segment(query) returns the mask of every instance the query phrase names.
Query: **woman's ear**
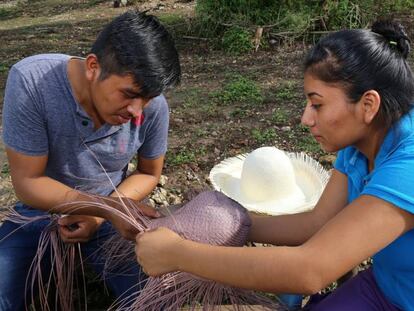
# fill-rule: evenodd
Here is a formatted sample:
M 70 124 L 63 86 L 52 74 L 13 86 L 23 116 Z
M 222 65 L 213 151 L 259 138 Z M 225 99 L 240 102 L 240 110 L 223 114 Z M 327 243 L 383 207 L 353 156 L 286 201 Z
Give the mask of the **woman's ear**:
M 97 56 L 94 54 L 88 54 L 85 61 L 86 71 L 85 69 L 86 74 L 86 78 L 90 81 L 92 81 L 97 77 L 99 76 L 100 72 L 100 68 Z
M 363 115 L 363 119 L 366 124 L 371 124 L 374 119 L 378 113 L 380 108 L 381 102 L 381 98 L 378 92 L 374 90 L 367 90 L 362 96 L 360 101 Z

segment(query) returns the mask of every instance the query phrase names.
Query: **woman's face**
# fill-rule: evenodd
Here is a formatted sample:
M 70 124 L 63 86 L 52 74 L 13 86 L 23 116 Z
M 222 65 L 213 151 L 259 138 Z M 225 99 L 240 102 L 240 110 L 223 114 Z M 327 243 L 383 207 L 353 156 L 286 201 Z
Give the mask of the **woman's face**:
M 367 127 L 364 121 L 364 114 L 362 110 L 362 104 L 359 102 L 355 103 L 351 103 L 347 97 L 343 88 L 338 85 L 330 84 L 317 79 L 309 73 L 305 73 L 304 82 L 304 90 L 306 98 L 306 106 L 301 119 L 303 125 L 309 127 L 311 133 L 321 146 L 321 148 L 327 152 L 335 152 L 348 146 L 353 145 L 359 145 L 367 131 Z

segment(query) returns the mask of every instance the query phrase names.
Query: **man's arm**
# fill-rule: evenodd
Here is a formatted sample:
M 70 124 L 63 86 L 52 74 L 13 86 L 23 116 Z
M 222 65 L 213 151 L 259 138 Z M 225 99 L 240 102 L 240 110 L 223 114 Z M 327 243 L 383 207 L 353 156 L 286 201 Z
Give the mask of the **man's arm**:
M 109 198 L 101 196 L 87 194 L 69 187 L 55 180 L 44 175 L 45 170 L 48 158 L 47 156 L 28 156 L 15 151 L 9 148 L 6 148 L 10 166 L 10 171 L 14 188 L 17 196 L 22 202 L 35 208 L 49 212 L 65 214 L 71 214 L 91 216 L 107 219 L 111 221 L 123 236 L 133 239 L 136 232 L 133 227 L 119 220 L 113 214 L 93 203 L 106 204 L 118 210 L 123 210 L 125 204 L 131 207 L 141 206 L 136 200 L 136 198 L 141 198 L 134 189 L 131 182 L 132 178 L 125 185 L 121 183 L 119 194 L 125 195 L 133 201 L 122 200 L 118 198 Z M 159 169 L 162 165 L 163 160 L 156 161 L 152 171 L 148 166 L 147 162 L 144 160 L 143 168 L 144 172 L 151 172 L 154 174 L 160 174 Z M 66 226 L 75 222 L 79 222 L 79 217 L 75 219 L 70 218 L 61 220 L 61 225 Z M 154 175 L 148 177 L 137 174 L 129 177 L 138 178 L 145 180 L 149 179 L 152 180 L 152 185 L 156 184 Z M 144 212 L 150 216 L 156 216 L 155 212 L 145 208 Z M 89 218 L 98 227 L 102 220 Z M 82 202 L 82 204 L 76 204 L 76 202 Z M 72 233 L 72 238 L 76 234 Z M 92 204 L 84 204 L 88 202 Z
M 164 157 L 163 155 L 155 159 L 148 159 L 138 156 L 138 166 L 135 172 L 134 172 L 123 181 L 111 195 L 112 197 L 116 197 L 121 196 L 130 198 L 139 201 L 145 198 L 156 186 L 160 178 L 164 162 Z
M 252 220 L 252 227 L 249 236 L 249 241 L 279 245 L 294 246 L 303 244 L 327 222 L 344 208 L 347 203 L 347 176 L 334 169 L 330 178 L 321 196 L 314 209 L 308 212 L 290 215 L 276 216 L 264 216 L 251 213 L 250 216 Z

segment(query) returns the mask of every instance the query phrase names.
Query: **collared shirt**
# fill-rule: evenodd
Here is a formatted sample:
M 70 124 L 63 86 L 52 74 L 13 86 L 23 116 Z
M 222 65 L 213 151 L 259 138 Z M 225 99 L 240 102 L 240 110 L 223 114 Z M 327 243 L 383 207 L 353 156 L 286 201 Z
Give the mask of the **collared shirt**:
M 414 214 L 414 109 L 399 120 L 396 125 L 389 130 L 374 161 L 374 169 L 369 173 L 368 168 L 368 162 L 365 156 L 354 147 L 347 147 L 339 152 L 334 168 L 348 176 L 348 204 L 361 195 L 371 195 L 391 203 L 397 207 Z M 373 256 L 373 269 L 376 281 L 386 297 L 396 306 L 403 310 L 414 310 L 414 230 L 410 230 L 395 240 Z
M 86 192 L 104 195 L 110 194 L 123 179 L 129 162 L 136 153 L 145 158 L 154 159 L 166 153 L 167 146 L 168 124 L 168 106 L 163 95 L 154 98 L 144 110 L 140 122 L 130 122 L 120 125 L 105 124 L 96 130 L 91 119 L 75 99 L 67 74 L 67 66 L 70 56 L 59 54 L 43 54 L 26 58 L 13 66 L 10 71 L 6 86 L 3 111 L 3 139 L 6 146 L 20 153 L 32 156 L 48 155 L 46 175 L 69 186 Z

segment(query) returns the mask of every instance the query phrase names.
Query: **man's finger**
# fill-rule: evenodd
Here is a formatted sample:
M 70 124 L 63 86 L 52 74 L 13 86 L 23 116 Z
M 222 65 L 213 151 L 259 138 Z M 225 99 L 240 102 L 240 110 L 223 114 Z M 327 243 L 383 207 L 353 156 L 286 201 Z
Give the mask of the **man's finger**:
M 142 205 L 139 206 L 144 215 L 154 218 L 157 218 L 161 216 L 161 214 L 154 208 L 150 206 L 142 204 Z

